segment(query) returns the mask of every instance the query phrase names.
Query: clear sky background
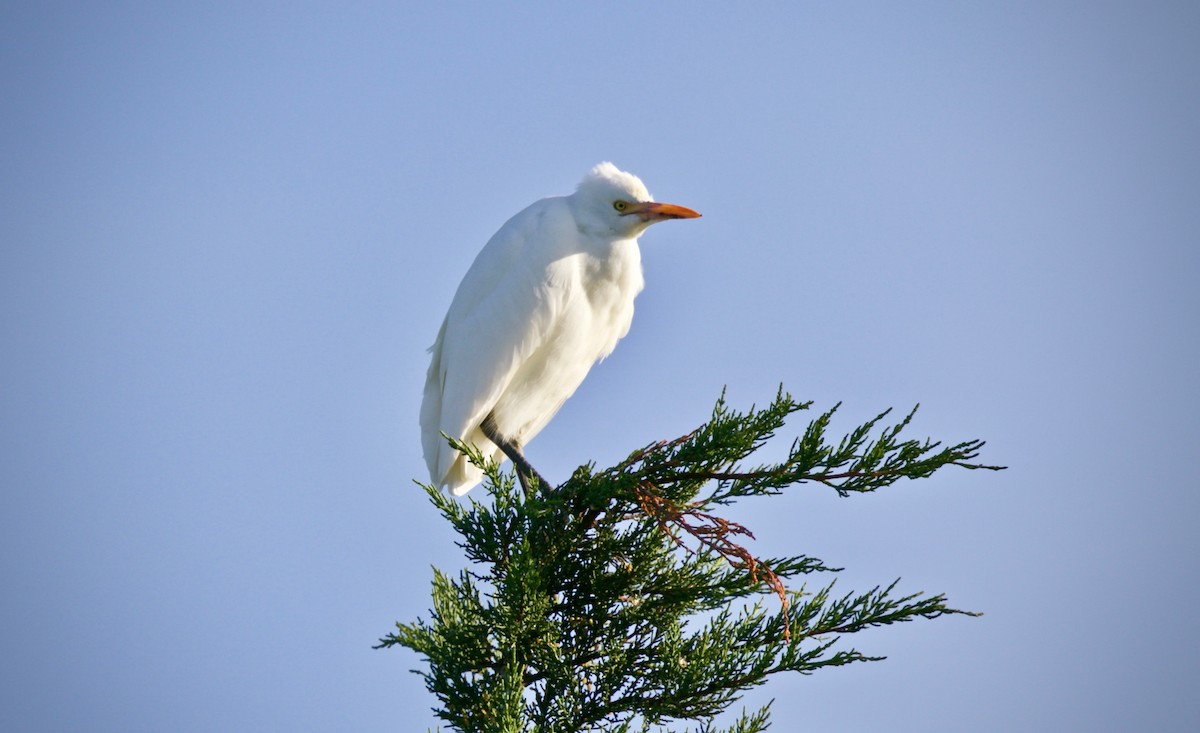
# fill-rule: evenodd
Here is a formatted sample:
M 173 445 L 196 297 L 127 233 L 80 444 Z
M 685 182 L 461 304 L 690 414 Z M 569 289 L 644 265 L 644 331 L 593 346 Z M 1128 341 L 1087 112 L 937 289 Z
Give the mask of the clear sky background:
M 7 731 L 422 731 L 436 723 L 412 653 L 370 649 L 395 622 L 427 613 L 432 566 L 461 568 L 453 536 L 411 481 L 425 478 L 416 421 L 429 347 L 460 278 L 481 246 L 506 218 L 539 197 L 571 191 L 586 169 L 605 159 L 641 176 L 658 199 L 697 208 L 705 218 L 656 226 L 642 238 L 647 285 L 631 332 L 527 451 L 552 480 L 591 458 L 606 466 L 648 441 L 682 434 L 704 420 L 724 384 L 735 407 L 768 401 L 779 384 L 822 409 L 843 400 L 842 430 L 886 408 L 922 404 L 913 437 L 988 440 L 983 459 L 1011 466 L 1001 474 L 956 471 L 847 500 L 812 485 L 738 509 L 766 554 L 807 553 L 844 568 L 839 587 L 863 590 L 902 576 L 901 589 L 948 593 L 954 604 L 987 614 L 880 629 L 846 639 L 888 661 L 775 680 L 746 703 L 775 699 L 776 729 L 937 731 L 1200 730 L 1198 375 L 1200 203 L 1200 3 L 1066 2 L 1005 3 L 571 4 L 501 11 L 500 4 L 239 4 L 3 3 L 0 16 L 0 729 Z

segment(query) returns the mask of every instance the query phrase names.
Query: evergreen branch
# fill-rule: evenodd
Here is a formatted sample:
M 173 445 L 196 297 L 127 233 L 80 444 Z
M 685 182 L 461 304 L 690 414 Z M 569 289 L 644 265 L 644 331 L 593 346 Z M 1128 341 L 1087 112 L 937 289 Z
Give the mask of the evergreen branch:
M 774 675 L 882 659 L 837 646 L 844 635 L 915 619 L 970 614 L 950 607 L 944 595 L 895 595 L 896 584 L 836 597 L 831 583 L 814 592 L 786 590 L 784 579 L 838 569 L 806 556 L 761 558 L 745 545 L 755 537 L 749 527 L 721 516 L 716 508 L 750 496 L 771 496 L 804 481 L 830 486 L 842 494 L 876 491 L 903 478 L 924 478 L 944 466 L 998 470 L 975 462 L 984 442 L 968 441 L 943 448 L 939 442 L 900 439 L 916 409 L 894 425 L 883 426 L 886 410 L 834 442 L 826 436 L 837 405 L 812 420 L 780 462 L 743 467 L 796 412 L 810 408 L 780 390 L 771 404 L 739 414 L 719 398 L 709 421 L 684 436 L 643 446 L 614 467 L 598 471 L 586 464 L 558 489 L 526 493 L 472 446 L 450 442 L 484 470 L 492 502 L 457 501 L 425 485 L 431 501 L 452 526 L 472 567 L 453 576 L 435 570 L 430 619 L 401 624 L 377 646 L 412 648 L 428 665 L 420 674 L 439 703 L 434 712 L 453 730 L 556 733 L 599 730 L 647 732 L 675 721 L 694 721 L 699 733 L 757 733 L 769 726 L 769 706 L 742 716 L 719 732 L 712 721 L 746 692 Z M 782 622 L 762 604 L 775 597 Z

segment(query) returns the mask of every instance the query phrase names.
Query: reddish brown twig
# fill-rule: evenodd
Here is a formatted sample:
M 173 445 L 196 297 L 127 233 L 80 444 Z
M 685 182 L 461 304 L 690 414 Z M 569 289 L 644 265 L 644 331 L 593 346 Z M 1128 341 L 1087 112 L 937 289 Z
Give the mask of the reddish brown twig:
M 747 571 L 751 582 L 766 582 L 781 600 L 785 641 L 790 643 L 791 638 L 788 614 L 789 602 L 783 580 L 766 564 L 754 557 L 750 551 L 730 538 L 742 535 L 755 539 L 753 533 L 743 525 L 700 510 L 693 506 L 680 507 L 659 494 L 652 483 L 645 481 L 636 486 L 635 495 L 643 513 L 654 520 L 662 531 L 687 552 L 696 553 L 680 536 L 679 531 L 686 532 L 702 545 L 722 556 L 734 568 Z

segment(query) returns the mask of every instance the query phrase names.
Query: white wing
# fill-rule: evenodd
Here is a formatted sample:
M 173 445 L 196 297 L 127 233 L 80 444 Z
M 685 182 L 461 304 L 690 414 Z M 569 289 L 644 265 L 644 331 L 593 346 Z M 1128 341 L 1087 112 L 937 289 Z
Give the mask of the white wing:
M 499 461 L 502 452 L 484 436 L 477 426 L 495 405 L 518 369 L 543 342 L 569 294 L 563 283 L 551 283 L 546 269 L 577 234 L 564 198 L 542 199 L 511 218 L 491 239 L 477 257 L 461 283 L 433 347 L 420 418 L 424 453 L 433 481 L 448 488 L 454 495 L 462 495 L 480 481 L 483 473 L 447 444 L 441 432 L 477 446 L 487 456 Z

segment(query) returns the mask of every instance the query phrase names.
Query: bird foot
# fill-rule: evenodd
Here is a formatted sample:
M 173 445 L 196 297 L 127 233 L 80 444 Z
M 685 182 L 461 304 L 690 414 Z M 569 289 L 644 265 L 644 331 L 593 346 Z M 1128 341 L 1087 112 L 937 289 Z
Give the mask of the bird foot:
M 526 462 L 529 473 L 528 474 L 518 466 L 517 471 L 518 480 L 526 494 L 532 493 L 536 487 L 548 489 L 554 487 Z
M 550 489 L 554 486 L 537 472 L 525 457 L 517 443 L 502 436 L 496 428 L 493 417 L 489 414 L 480 425 L 481 429 L 486 437 L 494 443 L 510 460 L 516 469 L 519 482 L 526 494 L 531 493 L 534 489 L 532 482 L 536 481 L 537 488 Z

